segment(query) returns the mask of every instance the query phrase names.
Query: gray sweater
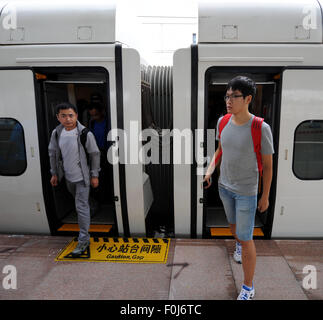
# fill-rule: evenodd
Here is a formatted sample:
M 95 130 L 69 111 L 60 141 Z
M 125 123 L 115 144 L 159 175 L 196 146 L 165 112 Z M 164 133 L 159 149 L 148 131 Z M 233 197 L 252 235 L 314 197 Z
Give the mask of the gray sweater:
M 87 157 L 84 149 L 82 145 L 80 140 L 80 136 L 82 131 L 85 127 L 79 122 L 77 122 L 78 140 L 79 153 L 81 170 L 83 175 L 85 184 L 88 186 L 90 185 L 90 177 L 98 177 L 100 169 L 100 152 L 97 146 L 95 138 L 92 132 L 88 132 L 85 147 L 89 155 L 90 169 L 87 163 Z M 50 163 L 50 171 L 52 175 L 57 175 L 60 182 L 64 174 L 63 161 L 61 151 L 59 147 L 59 139 L 61 134 L 64 127 L 61 124 L 53 130 L 48 148 Z

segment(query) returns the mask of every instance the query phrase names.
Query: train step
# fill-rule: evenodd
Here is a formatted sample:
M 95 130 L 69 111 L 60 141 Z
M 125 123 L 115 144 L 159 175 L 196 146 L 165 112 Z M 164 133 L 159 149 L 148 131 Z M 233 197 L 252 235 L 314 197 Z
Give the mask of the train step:
M 229 227 L 211 227 L 210 230 L 211 236 L 232 236 L 232 235 L 231 231 Z M 259 237 L 263 237 L 264 235 L 264 234 L 261 228 L 254 228 L 254 230 L 253 235 Z
M 107 233 L 111 231 L 112 225 L 93 224 L 91 224 L 90 227 L 89 232 L 103 232 Z M 78 224 L 64 224 L 57 230 L 60 231 L 79 231 L 79 227 Z

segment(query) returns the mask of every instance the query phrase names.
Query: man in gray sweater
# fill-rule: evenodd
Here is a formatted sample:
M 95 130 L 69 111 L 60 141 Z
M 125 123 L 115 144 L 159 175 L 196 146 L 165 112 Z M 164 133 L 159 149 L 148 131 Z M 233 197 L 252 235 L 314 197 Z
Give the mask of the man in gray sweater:
M 82 254 L 88 248 L 90 237 L 89 233 L 90 221 L 90 214 L 89 197 L 90 185 L 94 188 L 98 187 L 99 182 L 98 178 L 100 169 L 100 152 L 97 146 L 95 138 L 91 132 L 87 132 L 86 136 L 85 149 L 81 142 L 81 134 L 85 128 L 78 120 L 78 113 L 76 107 L 69 103 L 63 103 L 56 106 L 56 115 L 60 124 L 53 130 L 48 149 L 49 151 L 51 178 L 50 182 L 52 186 L 57 186 L 59 182 L 65 176 L 66 183 L 68 191 L 75 197 L 75 205 L 78 216 L 78 222 L 80 230 L 79 234 L 77 247 L 72 252 L 72 256 L 76 257 Z M 89 158 L 89 165 L 87 158 Z

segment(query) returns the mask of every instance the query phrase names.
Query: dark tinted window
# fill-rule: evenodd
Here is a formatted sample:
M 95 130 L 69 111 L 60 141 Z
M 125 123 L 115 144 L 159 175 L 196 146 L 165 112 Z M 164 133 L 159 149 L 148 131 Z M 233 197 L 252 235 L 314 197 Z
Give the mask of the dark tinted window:
M 294 173 L 299 179 L 308 180 L 314 180 L 323 179 L 323 120 L 312 120 L 303 122 L 297 127 L 295 133 L 294 146 L 293 169 Z
M 23 128 L 19 122 L 13 119 L 7 118 L 0 118 L 0 175 L 11 176 L 21 175 L 25 170 L 27 165 L 26 158 L 25 145 Z

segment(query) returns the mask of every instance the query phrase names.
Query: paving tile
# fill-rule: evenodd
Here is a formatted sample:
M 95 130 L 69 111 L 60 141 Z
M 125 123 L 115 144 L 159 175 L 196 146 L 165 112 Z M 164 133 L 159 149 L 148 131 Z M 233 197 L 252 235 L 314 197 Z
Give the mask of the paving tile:
M 30 239 L 30 236 L 26 235 L 12 235 L 0 234 L 0 245 L 3 246 L 12 246 L 16 247 L 20 246 Z
M 165 264 L 116 264 L 118 263 L 109 265 L 109 276 L 100 294 L 99 299 L 117 299 L 124 300 L 122 299 L 137 300 L 168 300 L 171 273 L 172 269 Z
M 13 235 L 5 235 L 1 234 L 0 237 L 0 258 L 1 260 L 6 259 L 12 254 L 22 245 L 30 239 L 30 237 L 22 235 L 17 235 L 19 236 Z
M 279 257 L 257 256 L 256 268 L 254 278 L 254 284 L 256 292 L 255 300 L 308 300 L 302 289 L 299 285 L 292 271 L 283 257 Z M 231 255 L 230 260 L 237 290 L 239 293 L 243 282 L 243 272 L 242 265 L 235 262 Z
M 170 288 L 169 299 L 185 299 L 193 300 L 200 299 L 204 300 L 227 299 L 232 299 L 236 296 L 236 292 L 228 259 L 228 254 L 223 242 L 204 243 L 200 240 L 200 245 L 189 245 L 189 241 L 187 244 L 176 245 L 175 250 L 171 283 Z M 186 268 L 179 264 L 187 264 Z
M 171 240 L 168 256 L 167 264 L 137 264 L 117 263 L 109 265 L 110 271 L 109 278 L 99 296 L 98 299 L 116 299 L 123 300 L 121 299 L 138 300 L 138 299 L 145 300 L 167 300 L 169 295 L 169 291 L 172 268 L 171 265 L 173 261 L 175 244 L 175 240 Z
M 255 242 L 257 256 L 281 256 L 282 254 L 280 249 L 274 240 L 254 240 L 254 244 Z M 227 247 L 229 254 L 232 255 L 235 249 L 235 240 L 225 240 L 225 243 Z
M 282 254 L 286 257 L 294 258 L 297 261 L 300 257 L 303 258 L 309 257 L 312 260 L 320 262 L 323 262 L 323 240 L 274 240 L 277 245 L 280 249 Z
M 16 251 L 18 247 L 12 246 L 6 246 L 0 245 L 0 259 L 8 258 L 12 253 Z
M 16 250 L 14 254 L 17 256 L 36 257 L 56 257 L 60 250 L 64 248 L 74 237 L 60 237 L 44 236 L 42 237 L 31 237 L 20 246 Z
M 28 296 L 29 299 L 46 299 L 53 300 L 57 299 L 70 300 L 74 299 L 79 300 L 85 299 L 89 300 L 93 299 L 97 299 L 102 290 L 107 279 L 111 275 L 109 266 L 106 264 L 91 262 L 57 262 L 56 264 Z
M 165 300 L 170 299 L 197 300 L 236 299 L 243 280 L 242 266 L 234 262 L 232 256 L 234 249 L 234 240 L 193 239 L 171 239 L 167 264 L 139 264 L 92 262 L 54 262 L 55 258 L 59 252 L 73 238 L 35 235 L 16 236 L 6 235 L 0 235 L 0 300 L 17 299 L 90 299 Z M 309 299 L 323 300 L 323 263 L 322 259 L 323 245 L 323 240 L 255 240 L 257 255 L 257 263 L 255 277 L 256 299 L 273 299 L 277 300 L 296 299 L 304 300 Z M 2 285 L 2 281 L 6 275 L 1 272 L 6 265 L 15 265 L 17 272 L 17 290 L 5 290 Z M 306 290 L 303 285 L 303 281 L 306 275 L 303 270 L 306 265 L 315 266 L 317 278 L 317 288 Z
M 294 256 L 292 260 L 286 259 L 299 285 L 303 290 L 308 299 L 313 300 L 323 300 L 323 263 L 320 263 L 306 259 L 303 262 L 299 261 L 295 261 Z M 310 270 L 305 268 L 310 265 Z M 309 275 L 312 278 L 309 281 Z M 311 282 L 315 280 L 315 284 Z M 310 287 L 307 285 L 310 284 Z
M 323 240 L 276 240 L 277 245 L 280 249 L 295 276 L 296 279 L 308 298 L 312 300 L 323 300 Z M 317 283 L 310 282 L 310 288 L 308 287 L 309 277 Z M 310 269 L 306 269 L 308 265 Z
M 55 263 L 54 263 L 53 259 L 49 259 L 36 257 L 19 257 L 11 256 L 6 259 L 0 260 L 0 271 L 7 265 L 11 265 L 16 268 L 17 282 L 17 289 L 10 289 L 6 290 L 0 285 L 0 300 L 6 300 L 25 299 L 29 299 L 29 295 L 32 294 L 36 286 L 41 283 L 42 279 L 46 276 Z M 5 274 L 3 277 L 10 276 Z

